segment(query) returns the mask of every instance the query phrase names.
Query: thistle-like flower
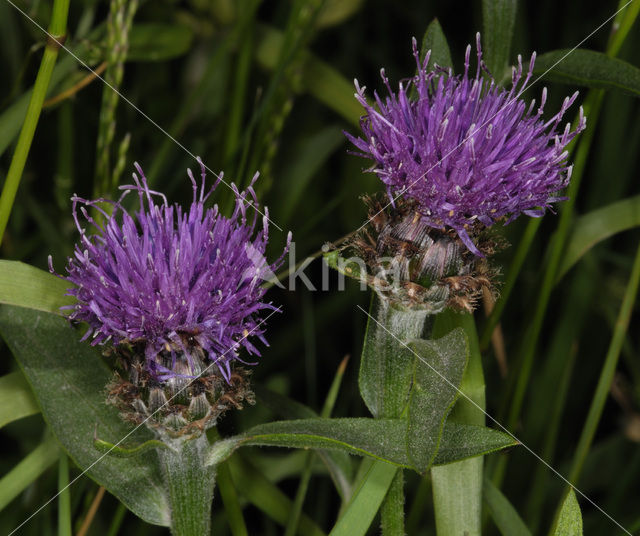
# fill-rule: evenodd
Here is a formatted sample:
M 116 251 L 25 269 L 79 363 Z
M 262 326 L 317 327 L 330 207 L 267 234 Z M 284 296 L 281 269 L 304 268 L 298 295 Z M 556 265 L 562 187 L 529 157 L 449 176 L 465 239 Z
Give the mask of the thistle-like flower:
M 524 76 L 521 56 L 513 69 L 511 89 L 506 90 L 481 76 L 484 68 L 479 34 L 477 34 L 477 67 L 475 77 L 469 76 L 471 46 L 467 46 L 464 75 L 455 77 L 450 69 L 437 68 L 427 72 L 430 51 L 421 62 L 414 38 L 413 51 L 419 72 L 406 86 L 401 82 L 397 94 L 392 91 L 383 69 L 381 75 L 389 94 L 385 100 L 374 94 L 378 110 L 369 104 L 364 95 L 365 88 L 356 84 L 356 97 L 367 111 L 361 122 L 363 138 L 348 137 L 360 151 L 359 155 L 375 160 L 371 170 L 381 179 L 392 202 L 399 198 L 414 202 L 423 222 L 436 229 L 452 228 L 467 247 L 477 255 L 481 253 L 471 238 L 473 228 L 479 225 L 488 227 L 501 220 L 509 222 L 522 213 L 535 217 L 542 216 L 551 203 L 560 199 L 556 194 L 567 185 L 571 174 L 565 147 L 586 125 L 583 115 L 573 131 L 568 123 L 562 132 L 556 131 L 564 114 L 577 97 L 577 92 L 565 99 L 557 114 L 545 121 L 542 115 L 547 96 L 546 87 L 542 92 L 540 104 L 536 110 L 534 99 L 528 107 L 521 97 L 532 75 L 536 53 L 531 56 L 528 72 Z M 418 97 L 412 99 L 409 94 L 412 85 Z
M 356 82 L 356 97 L 367 113 L 361 119 L 362 139 L 345 133 L 358 150 L 355 154 L 373 160 L 373 165 L 367 170 L 376 174 L 384 184 L 389 201 L 388 220 L 414 223 L 420 229 L 386 231 L 387 238 L 394 235 L 402 242 L 406 236 L 420 237 L 421 243 L 411 240 L 414 249 L 421 251 L 444 236 L 449 245 L 430 257 L 440 258 L 446 249 L 455 250 L 456 259 L 445 260 L 427 270 L 438 275 L 437 279 L 448 278 L 449 283 L 434 281 L 444 288 L 460 287 L 460 282 L 450 277 L 465 276 L 464 286 L 478 286 L 471 281 L 476 269 L 470 260 L 459 258 L 459 251 L 466 250 L 478 259 L 490 254 L 495 245 L 485 238 L 484 230 L 499 221 L 508 223 L 521 214 L 539 217 L 555 202 L 564 199 L 557 194 L 568 184 L 571 173 L 566 146 L 586 126 L 582 110 L 576 128 L 572 130 L 569 124 L 562 130 L 558 130 L 562 117 L 577 98 L 577 92 L 565 99 L 559 111 L 547 120 L 542 117 L 548 91 L 543 88 L 539 106 L 533 100 L 528 106 L 521 97 L 532 75 L 535 58 L 535 52 L 524 75 L 521 56 L 512 72 L 512 85 L 508 91 L 494 83 L 483 62 L 479 34 L 477 34 L 477 66 L 475 76 L 469 75 L 471 47 L 466 48 L 464 74 L 456 76 L 451 70 L 440 67 L 428 70 L 430 51 L 421 61 L 415 38 L 412 45 L 418 72 L 394 93 L 383 70 L 381 76 L 389 95 L 384 99 L 374 92 L 375 105 L 368 104 L 362 87 Z M 380 236 L 387 223 L 381 203 L 371 214 L 374 231 Z M 374 244 L 378 256 L 388 249 L 388 243 Z M 456 266 L 465 266 L 463 273 L 458 272 Z M 460 247 L 451 245 L 460 240 Z
M 120 187 L 124 192 L 117 202 L 100 199 L 92 201 L 73 196 L 73 214 L 81 238 L 68 262 L 66 279 L 75 285 L 67 293 L 77 298 L 77 304 L 71 307 L 70 319 L 87 323 L 89 327 L 83 339 L 92 338 L 92 345 L 110 343 L 129 376 L 128 380 L 115 379 L 110 386 L 110 401 L 116 404 L 130 421 L 141 422 L 153 414 L 152 424 L 180 434 L 215 423 L 217 416 L 229 406 L 236 406 L 250 394 L 245 382 L 246 371 L 232 368 L 234 362 L 245 362 L 239 353 L 243 349 L 250 355 L 260 355 L 254 339 L 266 344 L 262 312 L 278 310 L 275 306 L 262 300 L 266 291 L 261 285 L 265 277 L 281 264 L 284 254 L 271 265 L 264 258 L 268 237 L 268 212 L 266 208 L 261 229 L 256 230 L 258 220 L 257 201 L 252 184 L 242 193 L 234 185 L 235 209 L 229 218 L 221 214 L 217 205 L 205 210 L 205 203 L 222 178 L 209 189 L 205 189 L 205 166 L 199 161 L 202 171 L 202 183 L 199 188 L 190 170 L 189 174 L 193 187 L 193 200 L 187 212 L 177 205 L 169 205 L 164 195 L 149 188 L 141 168 L 136 164 L 135 184 Z M 123 199 L 132 192 L 138 193 L 139 210 L 132 216 L 123 208 Z M 100 213 L 105 222 L 102 226 L 89 214 L 88 207 Z M 80 214 L 94 230 L 89 235 L 80 220 Z M 247 206 L 253 206 L 253 215 L 249 218 Z M 103 209 L 104 203 L 111 205 L 111 211 Z

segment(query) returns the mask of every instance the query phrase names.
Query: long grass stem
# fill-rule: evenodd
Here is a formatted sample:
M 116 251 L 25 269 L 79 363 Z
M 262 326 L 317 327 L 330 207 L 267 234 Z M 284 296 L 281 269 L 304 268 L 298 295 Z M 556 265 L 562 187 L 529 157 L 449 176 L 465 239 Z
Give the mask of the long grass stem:
M 66 27 L 69 8 L 69 0 L 55 0 L 48 32 L 52 36 L 47 41 L 29 104 L 14 153 L 0 197 L 0 244 L 2 241 L 18 189 L 42 109 L 43 103 L 47 93 L 60 48 L 66 36 Z

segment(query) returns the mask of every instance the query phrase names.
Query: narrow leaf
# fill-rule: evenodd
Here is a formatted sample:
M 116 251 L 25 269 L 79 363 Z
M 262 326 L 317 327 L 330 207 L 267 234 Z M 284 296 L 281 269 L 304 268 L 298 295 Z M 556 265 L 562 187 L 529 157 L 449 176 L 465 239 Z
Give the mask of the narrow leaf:
M 635 227 L 640 226 L 640 195 L 612 203 L 604 207 L 594 210 L 578 218 L 574 224 L 568 241 L 568 245 L 561 266 L 558 271 L 557 282 L 561 279 L 586 253 L 598 243 L 615 234 Z
M 564 500 L 557 519 L 551 531 L 551 536 L 582 536 L 583 532 L 583 527 L 581 511 L 574 491 L 571 487 Z
M 29 386 L 21 372 L 17 371 L 0 377 L 0 428 L 9 423 L 40 412 L 40 410 Z
M 483 0 L 482 4 L 483 26 L 482 40 L 483 60 L 497 81 L 501 81 L 508 69 L 512 39 L 514 30 L 517 6 L 517 0 Z
M 406 433 L 407 423 L 405 419 L 384 419 L 350 418 L 326 419 L 316 418 L 287 421 L 278 421 L 253 427 L 244 434 L 218 441 L 212 447 L 207 457 L 207 465 L 222 463 L 237 449 L 243 446 L 277 446 L 289 448 L 302 448 L 339 450 L 350 454 L 369 457 L 404 467 L 412 468 L 406 451 L 404 438 Z M 446 422 L 441 438 L 439 450 L 433 462 L 436 465 L 443 465 L 507 448 L 519 444 L 512 437 L 501 432 L 478 426 Z
M 361 485 L 355 492 L 345 511 L 331 531 L 330 536 L 361 536 L 366 534 L 397 472 L 397 468 L 379 460 L 370 467 Z
M 75 298 L 65 295 L 71 284 L 45 271 L 18 261 L 0 260 L 0 303 L 19 306 L 57 314 L 60 307 L 74 303 Z
M 355 92 L 353 84 L 332 67 L 306 51 L 303 53 L 304 63 L 302 82 L 304 90 L 331 109 L 353 124 L 358 125 L 360 116 L 364 113 L 362 108 L 353 96 Z M 273 70 L 277 68 L 280 51 L 284 41 L 283 34 L 274 28 L 263 26 L 260 30 L 260 37 L 256 49 L 256 59 L 261 66 L 267 69 Z
M 509 501 L 495 485 L 485 476 L 483 484 L 483 497 L 493 520 L 503 536 L 531 536 L 531 533 L 513 506 Z
M 468 358 L 468 346 L 465 334 L 461 328 L 457 328 L 444 337 L 437 340 L 414 340 L 409 344 L 419 357 L 415 359 L 415 370 L 409 406 L 409 419 L 406 440 L 407 453 L 413 467 L 423 474 L 429 467 L 437 452 L 446 418 L 459 394 L 459 389 Z
M 13 102 L 0 116 L 0 157 L 18 135 L 27 111 L 32 94 L 33 88 L 30 88 Z M 55 94 L 74 72 L 79 70 L 77 58 L 65 53 L 54 67 L 48 89 L 47 97 Z M 74 55 L 81 58 L 86 58 L 90 43 L 95 43 L 104 31 L 104 24 L 100 24 L 93 29 L 86 38 L 78 41 L 77 46 L 71 48 Z
M 85 342 L 80 342 L 80 333 L 70 327 L 69 323 L 58 315 L 12 306 L 1 306 L 0 311 L 0 333 L 16 358 L 33 390 L 49 427 L 77 465 L 119 499 L 138 516 L 152 524 L 169 525 L 169 509 L 156 456 L 121 458 L 104 456 L 95 449 L 93 439 L 96 426 L 111 442 L 116 443 L 125 438 L 127 442 L 142 443 L 152 438 L 150 432 L 142 428 L 131 434 L 132 427 L 121 420 L 116 408 L 106 405 L 104 390 L 111 377 L 97 350 Z
M 49 467 L 58 460 L 60 451 L 57 441 L 53 438 L 49 438 L 28 455 L 6 475 L 0 481 L 0 512 L 8 504 L 28 486 L 34 481 Z
M 423 333 L 427 315 L 425 311 L 408 311 L 395 309 L 387 302 L 373 295 L 362 354 L 359 376 L 359 385 L 361 396 L 374 417 L 383 418 L 399 418 L 407 405 L 412 382 L 413 366 L 415 355 L 405 344 L 410 340 L 420 338 Z
M 166 443 L 155 439 L 151 439 L 141 444 L 134 447 L 122 447 L 97 438 L 94 438 L 94 447 L 100 452 L 109 456 L 124 458 L 138 456 L 146 452 L 157 449 L 164 449 L 169 448 Z
M 194 35 L 192 30 L 189 26 L 177 24 L 157 23 L 136 23 L 131 29 L 129 36 L 129 47 L 127 55 L 127 61 L 164 61 L 178 57 L 186 53 L 191 47 Z
M 310 419 L 317 418 L 318 414 L 310 408 L 281 394 L 272 391 L 260 385 L 255 385 L 254 390 L 260 405 L 264 405 L 272 411 L 279 417 L 292 420 L 299 419 Z M 347 453 L 335 451 L 321 451 L 317 454 L 327 468 L 338 491 L 343 496 L 349 496 L 351 492 L 351 482 L 353 474 L 353 467 Z M 226 457 L 223 450 L 220 455 Z M 234 445 L 233 449 L 238 448 Z
M 431 53 L 428 66 L 428 70 L 433 69 L 436 64 L 442 67 L 453 67 L 449 46 L 441 26 L 436 17 L 429 25 L 423 37 L 420 55 L 422 60 L 429 49 Z
M 259 509 L 272 519 L 281 525 L 285 525 L 292 507 L 292 501 L 276 486 L 267 480 L 263 474 L 246 460 L 237 454 L 230 459 L 228 465 L 234 484 L 238 492 Z M 298 534 L 306 536 L 324 536 L 323 531 L 306 515 L 302 513 L 298 527 Z
M 444 427 L 438 451 L 433 462 L 434 466 L 444 465 L 484 455 L 519 445 L 518 441 L 508 434 L 482 426 L 462 424 L 447 421 Z
M 534 70 L 535 75 L 544 75 L 544 80 L 603 89 L 618 89 L 635 96 L 640 96 L 640 69 L 627 62 L 608 56 L 600 52 L 583 49 L 570 50 L 558 50 L 546 53 L 537 58 Z
M 355 455 L 366 456 L 387 461 L 394 464 L 408 467 L 408 459 L 404 450 L 403 437 L 406 424 L 402 419 L 385 419 L 351 418 L 325 419 L 317 418 L 286 421 L 278 421 L 253 427 L 244 434 L 215 444 L 210 459 L 222 460 L 238 447 L 252 445 L 341 450 Z

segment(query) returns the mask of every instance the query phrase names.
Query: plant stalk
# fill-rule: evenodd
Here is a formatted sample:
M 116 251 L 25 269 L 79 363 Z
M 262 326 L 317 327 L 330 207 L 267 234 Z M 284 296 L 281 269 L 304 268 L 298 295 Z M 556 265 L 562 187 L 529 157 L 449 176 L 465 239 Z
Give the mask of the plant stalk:
M 210 534 L 211 518 L 211 507 L 214 489 L 216 467 L 205 465 L 205 457 L 209 445 L 206 435 L 202 434 L 198 438 L 185 441 L 166 449 L 157 449 L 171 507 L 171 531 L 174 536 L 206 536 Z
M 69 0 L 54 0 L 51 21 L 49 26 L 48 33 L 51 37 L 48 38 L 29 104 L 16 147 L 6 178 L 0 198 L 0 242 L 1 244 L 12 209 L 38 122 L 60 48 L 66 36 L 66 27 L 69 8 Z
M 640 245 L 639 243 L 630 277 L 625 292 L 623 301 L 616 322 L 613 335 L 600 375 L 585 424 L 583 428 L 573 460 L 573 464 L 569 476 L 569 481 L 576 485 L 580 475 L 600 420 L 611 386 L 620 354 L 624 343 L 640 282 Z
M 483 474 L 483 457 L 479 456 L 470 459 L 431 468 L 436 528 L 438 536 L 481 536 L 481 517 Z M 485 384 L 477 334 L 473 316 L 466 314 L 462 315 L 448 310 L 436 317 L 432 338 L 439 338 L 459 326 L 464 328 L 468 338 L 470 352 L 469 361 L 462 380 L 461 389 L 462 396 L 457 402 L 447 420 L 453 422 L 485 426 Z
M 403 342 L 424 337 L 425 331 L 429 329 L 427 313 L 423 311 L 408 311 L 396 309 L 375 295 L 372 301 L 371 314 L 381 325 L 386 327 L 395 337 L 390 336 L 387 332 L 370 321 L 368 329 L 374 329 L 375 344 L 378 348 L 382 347 L 386 350 L 378 361 L 377 366 L 383 368 L 379 373 L 385 377 L 385 388 L 377 405 L 379 409 L 377 418 L 399 418 L 406 408 L 408 400 L 403 385 L 409 386 L 411 368 L 403 364 L 400 351 L 401 345 L 397 339 Z M 404 484 L 403 471 L 399 468 L 381 506 L 381 524 L 383 536 L 404 536 Z M 413 359 L 412 355 L 407 355 L 406 359 Z M 366 364 L 363 359 L 361 366 Z

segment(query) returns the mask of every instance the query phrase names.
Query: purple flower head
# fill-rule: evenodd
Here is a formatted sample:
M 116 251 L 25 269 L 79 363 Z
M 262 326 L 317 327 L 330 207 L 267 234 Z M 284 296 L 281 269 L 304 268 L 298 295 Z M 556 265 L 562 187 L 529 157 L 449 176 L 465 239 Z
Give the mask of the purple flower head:
M 577 92 L 565 99 L 558 113 L 546 121 L 542 116 L 547 96 L 546 87 L 542 92 L 540 105 L 536 108 L 534 99 L 528 107 L 521 97 L 532 75 L 535 53 L 531 57 L 527 73 L 523 74 L 522 59 L 518 56 L 518 66 L 513 68 L 511 89 L 507 90 L 480 75 L 487 70 L 483 62 L 479 34 L 477 34 L 477 69 L 474 77 L 469 76 L 471 46 L 466 49 L 464 75 L 455 77 L 451 70 L 439 67 L 427 72 L 430 53 L 420 62 L 416 39 L 413 40 L 413 52 L 419 73 L 393 93 L 383 69 L 381 75 L 389 94 L 384 100 L 374 93 L 376 107 L 369 104 L 364 95 L 365 88 L 356 84 L 356 97 L 367 113 L 361 118 L 362 138 L 346 135 L 360 151 L 357 155 L 375 160 L 370 170 L 380 178 L 392 203 L 400 196 L 413 204 L 428 226 L 453 229 L 468 248 L 477 255 L 482 256 L 468 232 L 479 225 L 487 227 L 502 219 L 508 223 L 522 213 L 536 217 L 542 216 L 551 203 L 563 199 L 556 194 L 567 185 L 571 174 L 565 147 L 586 125 L 581 109 L 579 123 L 573 131 L 568 123 L 563 130 L 558 130 L 562 117 L 577 97 Z M 408 95 L 412 85 L 415 90 L 416 98 Z
M 102 199 L 87 201 L 76 196 L 72 198 L 74 219 L 81 236 L 73 257 L 68 259 L 66 279 L 77 286 L 67 291 L 78 300 L 69 318 L 89 323 L 89 329 L 83 339 L 93 336 L 92 345 L 110 342 L 143 344 L 146 370 L 159 381 L 181 375 L 173 369 L 180 356 L 204 355 L 218 366 L 224 377 L 229 379 L 232 361 L 240 359 L 239 352 L 243 347 L 249 354 L 261 355 L 250 339 L 256 338 L 265 344 L 262 310 L 278 310 L 273 304 L 262 301 L 266 290 L 260 285 L 282 262 L 284 254 L 273 264 L 267 263 L 264 256 L 268 238 L 268 210 L 262 220 L 262 229 L 255 230 L 258 219 L 256 196 L 252 186 L 257 174 L 246 191 L 241 192 L 232 184 L 235 195 L 235 209 L 230 217 L 223 216 L 216 205 L 205 210 L 205 203 L 222 177 L 206 192 L 204 163 L 198 158 L 202 171 L 202 185 L 198 187 L 192 173 L 188 171 L 193 187 L 193 200 L 187 212 L 177 205 L 169 205 L 163 194 L 150 190 L 141 168 L 135 164 L 140 177 L 133 173 L 134 185 L 122 186 L 123 194 L 117 202 Z M 123 208 L 122 200 L 133 191 L 139 196 L 139 210 L 132 216 Z M 101 213 L 106 223 L 100 225 L 90 216 L 87 206 Z M 78 212 L 95 230 L 90 236 L 81 224 Z M 112 204 L 111 214 L 100 207 L 102 203 Z M 253 216 L 248 215 L 248 205 L 253 205 Z

